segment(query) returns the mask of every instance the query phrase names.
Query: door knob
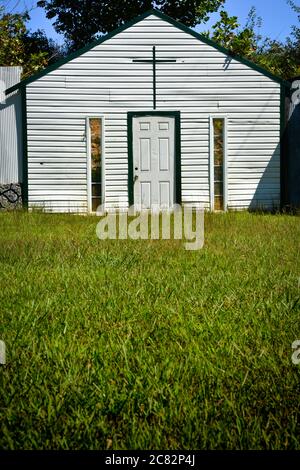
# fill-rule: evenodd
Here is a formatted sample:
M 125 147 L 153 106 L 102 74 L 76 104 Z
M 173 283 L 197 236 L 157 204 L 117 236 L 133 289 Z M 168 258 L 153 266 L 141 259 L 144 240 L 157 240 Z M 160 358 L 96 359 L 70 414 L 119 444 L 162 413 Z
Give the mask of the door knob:
M 138 180 L 138 176 L 136 174 L 134 177 L 134 182 Z
M 138 169 L 138 167 L 135 167 L 136 172 Z

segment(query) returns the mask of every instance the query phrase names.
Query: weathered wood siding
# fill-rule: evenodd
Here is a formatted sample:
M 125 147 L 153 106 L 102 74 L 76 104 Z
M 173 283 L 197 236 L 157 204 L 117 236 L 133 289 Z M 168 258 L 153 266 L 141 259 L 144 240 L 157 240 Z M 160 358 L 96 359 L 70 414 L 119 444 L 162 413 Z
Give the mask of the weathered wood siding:
M 90 116 L 105 116 L 105 203 L 107 208 L 117 204 L 120 198 L 122 206 L 128 205 L 127 175 L 128 171 L 127 144 L 127 111 L 152 110 L 152 64 L 132 63 L 135 58 L 152 58 L 152 46 L 157 45 L 157 58 L 175 58 L 178 62 L 157 64 L 157 110 L 181 110 L 182 202 L 201 202 L 209 209 L 209 119 L 211 115 L 228 116 L 228 204 L 232 209 L 260 205 L 266 206 L 278 205 L 280 196 L 280 85 L 249 67 L 229 58 L 223 53 L 186 33 L 158 17 L 151 15 L 117 35 L 27 86 L 29 204 L 40 204 L 57 211 L 87 210 L 87 166 L 85 117 Z

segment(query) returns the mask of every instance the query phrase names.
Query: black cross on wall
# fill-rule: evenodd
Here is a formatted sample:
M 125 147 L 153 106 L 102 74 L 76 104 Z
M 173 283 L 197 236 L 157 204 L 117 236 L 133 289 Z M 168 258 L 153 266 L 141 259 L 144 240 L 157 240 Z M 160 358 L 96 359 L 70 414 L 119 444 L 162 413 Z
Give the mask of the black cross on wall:
M 135 63 L 152 63 L 153 65 L 153 108 L 155 111 L 156 107 L 156 64 L 161 63 L 174 63 L 177 61 L 174 59 L 169 59 L 163 60 L 165 59 L 159 59 L 161 60 L 156 59 L 156 48 L 157 47 L 153 46 L 153 58 L 151 59 L 133 59 L 134 64 Z

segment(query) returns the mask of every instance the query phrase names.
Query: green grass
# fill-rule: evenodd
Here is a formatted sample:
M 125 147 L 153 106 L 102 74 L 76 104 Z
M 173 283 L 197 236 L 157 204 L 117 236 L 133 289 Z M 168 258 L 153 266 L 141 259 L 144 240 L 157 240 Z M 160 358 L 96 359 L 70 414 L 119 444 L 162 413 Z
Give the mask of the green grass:
M 7 364 L 0 367 L 0 449 L 300 449 L 299 419 L 300 367 L 291 362 L 291 343 L 300 337 L 299 247 L 300 243 L 300 218 L 287 215 L 270 215 L 242 213 L 210 214 L 205 215 L 205 247 L 199 251 L 185 251 L 181 241 L 99 241 L 95 233 L 97 218 L 36 213 L 0 213 L 0 339 L 5 340 L 7 348 Z

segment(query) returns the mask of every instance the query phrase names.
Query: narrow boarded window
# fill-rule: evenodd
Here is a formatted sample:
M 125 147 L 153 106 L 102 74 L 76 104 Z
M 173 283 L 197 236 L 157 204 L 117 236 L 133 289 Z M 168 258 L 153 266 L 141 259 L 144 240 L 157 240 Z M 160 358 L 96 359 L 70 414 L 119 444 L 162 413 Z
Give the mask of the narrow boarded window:
M 224 126 L 224 118 L 213 118 L 213 134 L 214 162 L 214 210 L 224 210 Z
M 91 163 L 91 207 L 93 212 L 96 211 L 98 206 L 102 204 L 102 176 L 101 172 L 102 150 L 102 122 L 101 118 L 89 118 L 90 136 L 90 141 Z

